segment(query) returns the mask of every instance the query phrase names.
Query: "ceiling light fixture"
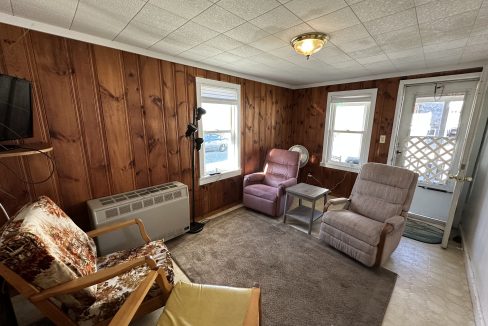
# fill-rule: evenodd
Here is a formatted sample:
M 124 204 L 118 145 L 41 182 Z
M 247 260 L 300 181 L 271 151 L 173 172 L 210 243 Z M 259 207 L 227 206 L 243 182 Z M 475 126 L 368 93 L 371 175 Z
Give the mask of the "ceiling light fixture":
M 311 55 L 317 52 L 322 49 L 322 48 L 327 42 L 329 38 L 326 34 L 318 32 L 312 32 L 310 33 L 305 33 L 297 36 L 291 40 L 291 44 L 295 51 L 299 54 L 306 56 L 308 60 Z

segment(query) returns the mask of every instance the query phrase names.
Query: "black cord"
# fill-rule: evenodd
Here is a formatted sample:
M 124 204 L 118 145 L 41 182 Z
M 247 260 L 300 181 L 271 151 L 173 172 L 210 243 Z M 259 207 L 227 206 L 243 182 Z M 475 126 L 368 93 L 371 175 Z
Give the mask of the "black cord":
M 331 192 L 334 190 L 345 181 L 346 177 L 351 173 L 349 172 L 345 172 L 342 179 L 336 184 L 331 188 L 328 190 Z M 307 182 L 308 184 L 308 179 L 311 178 L 315 180 L 321 187 L 323 187 L 322 183 L 309 172 L 307 175 L 306 183 Z
M 34 185 L 40 184 L 45 182 L 50 179 L 53 175 L 55 171 L 55 164 L 53 158 L 46 153 L 38 149 L 29 147 L 24 145 L 24 141 L 23 137 L 14 130 L 4 124 L 0 122 L 0 125 L 15 134 L 16 137 L 19 137 L 19 141 L 21 142 L 21 145 L 14 145 L 21 149 L 35 151 L 43 155 L 50 161 L 51 165 L 50 173 L 46 178 L 39 181 L 29 181 L 24 179 L 20 176 L 11 168 L 4 163 L 0 161 L 0 165 L 1 165 L 8 170 L 18 179 L 25 184 Z M 0 147 L 4 149 L 9 149 L 5 146 L 0 143 Z
M 331 188 L 329 189 L 331 193 L 333 191 L 340 185 L 344 182 L 346 178 L 350 173 L 351 172 L 345 172 L 342 179 L 336 184 Z

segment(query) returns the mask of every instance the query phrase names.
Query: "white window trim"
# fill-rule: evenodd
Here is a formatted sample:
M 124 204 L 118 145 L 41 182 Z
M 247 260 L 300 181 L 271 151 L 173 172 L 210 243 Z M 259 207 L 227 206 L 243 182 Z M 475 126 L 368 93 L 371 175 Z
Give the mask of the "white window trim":
M 241 161 L 241 136 L 240 129 L 241 107 L 241 85 L 198 77 L 196 77 L 197 106 L 202 108 L 201 89 L 201 85 L 209 85 L 229 88 L 233 88 L 237 90 L 237 111 L 235 124 L 234 128 L 235 128 L 236 157 L 238 168 L 234 170 L 228 171 L 215 175 L 204 175 L 204 165 L 205 159 L 204 154 L 204 150 L 199 151 L 200 172 L 199 185 L 203 185 L 237 176 L 242 174 Z M 198 133 L 203 136 L 203 125 L 201 119 L 198 123 Z
M 378 88 L 366 89 L 346 91 L 330 92 L 328 94 L 324 128 L 324 134 L 322 158 L 320 165 L 324 167 L 342 170 L 352 172 L 358 172 L 361 168 L 362 164 L 366 163 L 368 159 L 371 140 L 371 136 L 374 118 Z M 329 134 L 332 128 L 331 124 L 333 120 L 331 114 L 331 102 L 333 96 L 337 97 L 344 96 L 359 97 L 361 96 L 370 97 L 371 103 L 367 112 L 364 136 L 362 141 L 360 163 L 359 165 L 326 161 L 331 143 L 329 141 L 331 138 Z

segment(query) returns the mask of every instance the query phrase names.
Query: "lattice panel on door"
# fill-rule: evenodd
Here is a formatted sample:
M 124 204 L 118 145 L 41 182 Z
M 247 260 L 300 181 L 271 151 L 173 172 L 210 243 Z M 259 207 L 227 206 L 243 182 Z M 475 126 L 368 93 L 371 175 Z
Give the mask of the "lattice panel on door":
M 448 177 L 453 159 L 456 142 L 456 137 L 421 136 L 409 136 L 404 143 L 403 158 L 403 166 L 406 168 L 419 174 L 419 183 L 429 185 L 447 185 L 449 179 Z

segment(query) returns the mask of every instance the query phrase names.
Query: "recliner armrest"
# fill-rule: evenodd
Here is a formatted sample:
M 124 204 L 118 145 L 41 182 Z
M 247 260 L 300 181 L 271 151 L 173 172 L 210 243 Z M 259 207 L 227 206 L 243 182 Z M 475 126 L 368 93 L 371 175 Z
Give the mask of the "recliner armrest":
M 327 202 L 324 206 L 324 212 L 328 211 L 329 207 L 332 206 L 338 205 L 345 204 L 345 205 L 344 209 L 348 209 L 349 203 L 350 203 L 350 199 L 346 198 L 335 198 L 327 201 Z
M 297 184 L 297 178 L 292 178 L 288 179 L 279 183 L 278 186 L 278 187 L 282 187 L 286 188 L 294 185 Z
M 297 184 L 297 178 L 292 178 L 288 179 L 279 183 L 278 186 L 278 187 L 282 193 L 284 193 L 286 188 Z
M 402 216 L 393 216 L 385 221 L 385 224 L 388 224 L 392 226 L 393 228 L 393 230 L 397 230 L 402 227 L 405 223 L 406 222 L 406 218 Z
M 259 183 L 263 181 L 265 176 L 264 172 L 258 172 L 250 174 L 244 176 L 243 185 L 243 187 L 257 183 Z

